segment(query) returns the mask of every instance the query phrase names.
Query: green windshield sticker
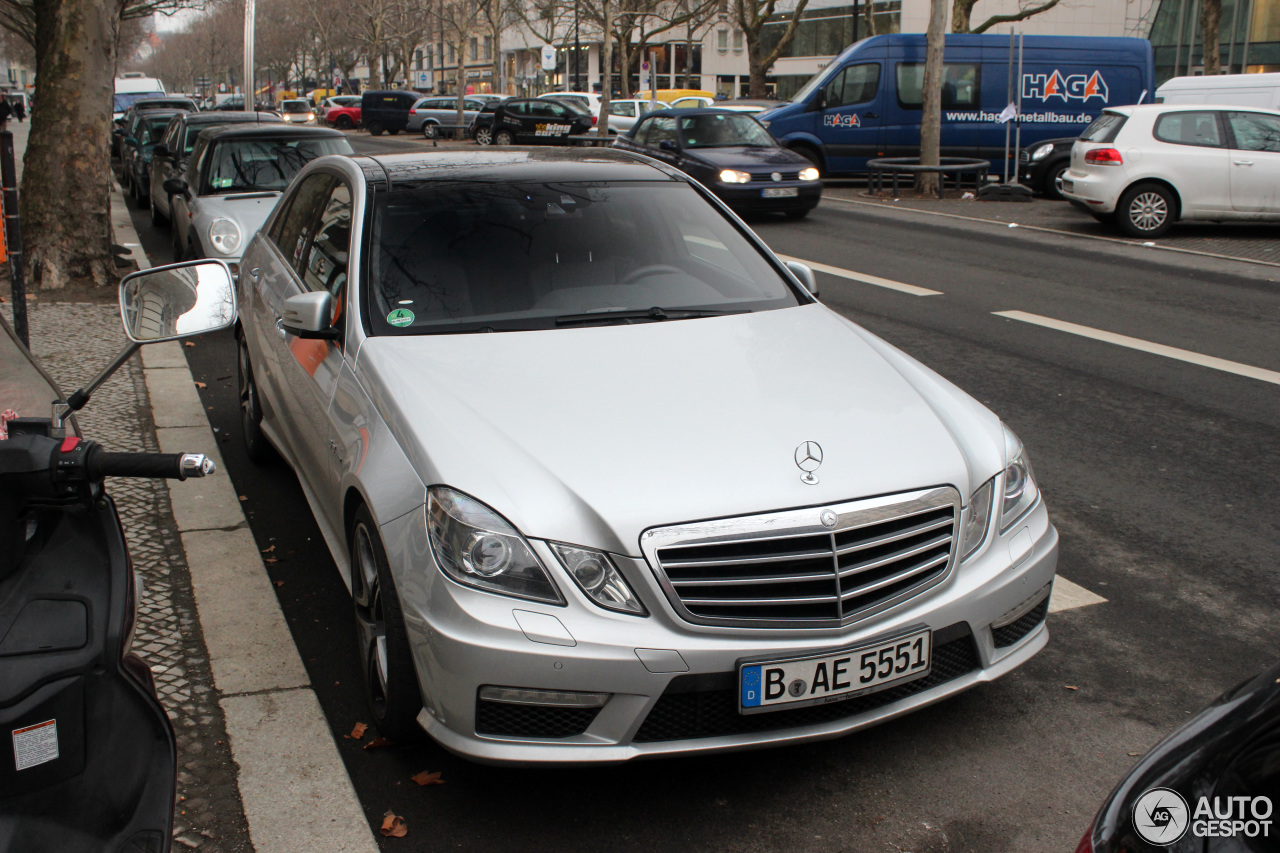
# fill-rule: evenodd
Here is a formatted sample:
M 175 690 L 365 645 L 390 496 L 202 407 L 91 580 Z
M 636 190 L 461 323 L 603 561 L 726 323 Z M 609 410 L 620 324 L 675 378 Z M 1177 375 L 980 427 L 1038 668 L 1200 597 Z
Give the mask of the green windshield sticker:
M 214 188 L 226 188 L 232 186 L 233 180 L 229 178 L 214 178 L 212 181 Z
M 387 316 L 387 322 L 392 325 L 398 327 L 409 325 L 414 321 L 414 314 L 411 310 L 404 308 L 399 308 L 390 312 Z

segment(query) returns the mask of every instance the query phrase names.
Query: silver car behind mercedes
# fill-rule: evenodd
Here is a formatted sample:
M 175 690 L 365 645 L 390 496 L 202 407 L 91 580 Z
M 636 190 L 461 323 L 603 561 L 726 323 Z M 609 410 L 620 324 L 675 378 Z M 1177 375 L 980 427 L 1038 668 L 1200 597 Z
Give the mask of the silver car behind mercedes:
M 936 373 L 818 302 L 811 270 L 782 262 L 703 186 L 664 164 L 618 150 L 485 150 L 317 159 L 302 170 L 244 254 L 240 281 L 239 380 L 246 445 L 255 461 L 281 454 L 294 469 L 353 598 L 355 632 L 372 713 L 381 733 L 399 742 L 425 732 L 455 753 L 485 762 L 621 762 L 640 757 L 713 752 L 837 737 L 898 716 L 1008 673 L 1043 648 L 1058 547 L 1026 450 L 998 417 Z

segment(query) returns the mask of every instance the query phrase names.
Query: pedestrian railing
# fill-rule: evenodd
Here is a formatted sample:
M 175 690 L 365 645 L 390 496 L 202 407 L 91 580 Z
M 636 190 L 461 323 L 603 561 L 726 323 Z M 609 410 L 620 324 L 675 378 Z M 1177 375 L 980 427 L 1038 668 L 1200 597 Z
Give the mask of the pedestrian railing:
M 971 178 L 975 192 L 984 183 L 991 166 L 990 160 L 942 157 L 938 165 L 922 165 L 919 157 L 877 158 L 868 161 L 869 191 L 877 195 L 883 194 L 886 176 L 890 179 L 893 198 L 899 198 L 899 177 L 910 177 L 909 187 L 914 184 L 915 176 L 922 173 L 939 173 L 939 199 L 944 197 L 948 177 L 952 178 L 954 187 L 958 190 L 963 189 L 966 177 Z

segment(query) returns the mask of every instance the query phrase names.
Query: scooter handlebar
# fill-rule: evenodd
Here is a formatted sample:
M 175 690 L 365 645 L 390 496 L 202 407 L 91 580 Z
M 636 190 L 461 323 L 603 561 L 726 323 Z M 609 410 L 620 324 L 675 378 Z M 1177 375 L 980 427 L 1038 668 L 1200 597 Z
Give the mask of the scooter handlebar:
M 202 477 L 215 472 L 215 463 L 203 454 L 193 453 L 178 454 L 111 452 L 99 448 L 90 454 L 86 462 L 87 472 L 91 480 L 100 480 L 105 477 L 164 478 L 184 480 L 190 477 Z

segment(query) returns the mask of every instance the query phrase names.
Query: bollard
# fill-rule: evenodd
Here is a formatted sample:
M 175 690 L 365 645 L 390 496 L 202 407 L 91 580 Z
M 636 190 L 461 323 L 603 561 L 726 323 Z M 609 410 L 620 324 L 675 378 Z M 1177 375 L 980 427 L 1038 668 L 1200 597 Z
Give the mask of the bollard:
M 0 134 L 0 184 L 3 190 L 3 217 L 10 269 L 13 304 L 13 320 L 14 330 L 23 345 L 30 348 L 22 251 L 20 219 L 18 213 L 19 205 L 13 135 L 11 131 L 3 130 Z

